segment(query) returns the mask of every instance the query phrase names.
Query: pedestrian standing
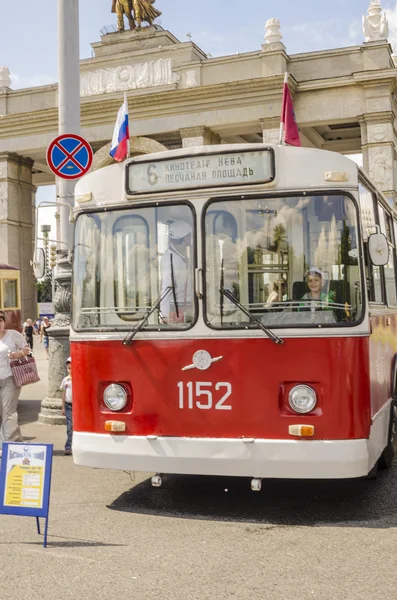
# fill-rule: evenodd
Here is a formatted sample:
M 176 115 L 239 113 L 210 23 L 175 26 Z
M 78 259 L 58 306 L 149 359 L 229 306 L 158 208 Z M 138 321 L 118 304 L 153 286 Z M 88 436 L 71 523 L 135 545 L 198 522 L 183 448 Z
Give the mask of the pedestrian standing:
M 35 331 L 33 323 L 33 322 L 29 317 L 23 327 L 23 334 L 25 337 L 26 341 L 29 346 L 32 351 L 33 349 L 33 336 L 35 335 Z
M 0 442 L 19 442 L 23 440 L 18 422 L 17 406 L 21 388 L 15 385 L 14 379 L 10 365 L 10 361 L 25 357 L 29 354 L 30 350 L 23 336 L 17 330 L 7 330 L 5 327 L 5 313 L 0 310 L 0 413 L 1 419 L 0 438 Z
M 40 333 L 41 322 L 40 319 L 37 319 L 35 322 L 34 326 L 35 330 L 35 332 L 38 336 Z
M 44 316 L 41 324 L 40 335 L 40 342 L 43 342 L 47 355 L 47 360 L 49 356 L 49 341 L 48 330 L 51 326 L 51 324 L 48 318 L 49 317 Z
M 72 455 L 72 437 L 73 431 L 72 408 L 72 388 L 71 365 L 71 358 L 69 357 L 66 362 L 66 365 L 68 374 L 63 380 L 61 385 L 62 395 L 62 414 L 66 417 L 67 433 L 67 438 L 65 446 L 65 455 Z

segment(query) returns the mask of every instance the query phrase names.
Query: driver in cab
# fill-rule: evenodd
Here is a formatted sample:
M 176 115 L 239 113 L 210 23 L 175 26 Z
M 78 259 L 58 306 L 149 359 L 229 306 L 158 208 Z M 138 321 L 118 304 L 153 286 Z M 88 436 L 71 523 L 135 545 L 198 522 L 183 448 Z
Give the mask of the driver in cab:
M 169 226 L 169 248 L 165 251 L 161 261 L 161 295 L 163 298 L 160 305 L 160 310 L 163 322 L 170 323 L 184 323 L 190 321 L 192 314 L 193 286 L 192 281 L 192 265 L 191 260 L 192 238 L 192 228 L 190 224 L 181 220 L 173 220 Z M 170 291 L 166 294 L 168 288 Z
M 325 281 L 324 273 L 318 267 L 313 267 L 305 273 L 306 284 L 309 290 L 309 291 L 302 296 L 301 300 L 305 302 L 300 305 L 303 306 L 310 307 L 311 310 L 315 309 L 318 310 L 333 310 L 327 304 L 335 302 L 333 292 L 327 293 L 329 294 L 323 292 L 323 288 Z

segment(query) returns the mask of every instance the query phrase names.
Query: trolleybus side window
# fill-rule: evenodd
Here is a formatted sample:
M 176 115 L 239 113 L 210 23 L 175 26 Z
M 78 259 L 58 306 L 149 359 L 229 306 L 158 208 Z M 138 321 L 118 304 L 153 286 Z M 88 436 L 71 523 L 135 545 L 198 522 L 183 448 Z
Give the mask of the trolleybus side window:
M 376 211 L 376 198 L 374 193 L 367 188 L 364 184 L 360 183 L 359 186 L 360 206 L 362 222 L 362 230 L 364 245 L 364 252 L 366 272 L 366 278 L 368 293 L 368 298 L 370 302 L 379 303 L 383 303 L 382 271 L 383 267 L 375 266 L 371 262 L 368 254 L 367 243 L 369 236 L 375 232 L 374 225 L 378 223 Z
M 315 326 L 357 322 L 362 317 L 361 277 L 358 246 L 357 210 L 352 199 L 342 195 L 314 195 L 305 195 L 248 199 L 234 199 L 210 202 L 205 213 L 206 319 L 210 327 L 223 328 L 256 327 L 255 323 L 224 294 L 230 292 L 251 314 L 268 326 Z M 310 289 L 307 273 L 314 269 L 321 279 L 318 294 Z M 228 228 L 217 226 L 220 213 L 227 216 Z M 233 223 L 237 224 L 237 236 L 233 236 Z
M 74 283 L 73 306 L 73 312 L 75 323 L 77 327 L 86 328 L 94 327 L 100 325 L 101 319 L 99 310 L 100 302 L 100 250 L 101 228 L 102 224 L 100 216 L 95 214 L 83 214 L 78 217 L 76 227 L 76 232 L 74 254 L 74 265 L 73 269 L 75 276 Z
M 394 236 L 391 216 L 386 212 L 382 206 L 378 205 L 380 225 L 381 232 L 384 233 L 387 239 L 389 247 L 389 262 L 384 268 L 386 295 L 387 304 L 390 306 L 397 306 L 396 274 Z

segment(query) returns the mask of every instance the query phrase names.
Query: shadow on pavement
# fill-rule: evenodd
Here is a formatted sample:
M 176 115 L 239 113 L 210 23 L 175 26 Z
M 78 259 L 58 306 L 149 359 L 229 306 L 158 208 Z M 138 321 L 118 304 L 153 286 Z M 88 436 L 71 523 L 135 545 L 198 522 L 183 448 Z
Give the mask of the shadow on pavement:
M 128 544 L 122 544 L 106 543 L 94 541 L 77 540 L 59 541 L 52 541 L 54 536 L 48 535 L 47 545 L 54 548 L 58 547 L 63 548 L 79 548 L 88 547 L 86 548 L 95 547 L 124 547 Z M 11 542 L 11 544 L 15 543 L 17 545 L 28 545 L 33 546 L 37 545 L 42 546 L 43 542 L 41 540 L 36 542 Z M 10 542 L 7 542 L 7 545 L 10 545 Z M 0 542 L 0 546 L 4 543 Z
M 376 480 L 357 479 L 353 480 L 262 480 L 262 492 L 251 492 L 249 479 L 168 475 L 163 478 L 163 486 L 159 488 L 152 488 L 150 479 L 138 484 L 115 500 L 108 508 L 114 510 L 171 517 L 243 522 L 279 526 L 328 526 L 378 528 L 397 527 L 397 468 L 388 471 L 380 472 Z
M 38 414 L 40 413 L 41 405 L 41 400 L 18 400 L 18 419 L 20 425 L 25 425 L 29 423 L 36 422 L 38 419 Z

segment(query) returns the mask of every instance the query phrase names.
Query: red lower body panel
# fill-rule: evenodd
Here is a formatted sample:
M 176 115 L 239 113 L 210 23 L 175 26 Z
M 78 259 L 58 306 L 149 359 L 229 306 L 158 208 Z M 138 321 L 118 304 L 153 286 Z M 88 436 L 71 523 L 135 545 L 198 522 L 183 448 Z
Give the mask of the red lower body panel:
M 119 341 L 72 342 L 74 429 L 78 432 L 105 433 L 105 421 L 117 419 L 126 423 L 127 429 L 123 436 L 146 436 L 150 435 L 201 438 L 228 438 L 291 439 L 287 428 L 292 424 L 311 424 L 315 426 L 315 440 L 343 440 L 368 438 L 370 429 L 371 415 L 369 362 L 369 341 L 366 337 L 287 339 L 283 346 L 276 345 L 266 337 L 252 339 L 226 339 L 135 341 L 127 348 Z M 308 415 L 299 415 L 291 410 L 288 401 L 289 391 L 297 384 L 307 384 L 317 392 L 318 402 L 315 410 Z M 118 413 L 111 412 L 103 403 L 103 391 L 109 383 L 120 383 L 127 390 L 129 399 L 125 410 Z M 221 358 L 205 370 L 192 369 L 181 370 L 193 363 L 193 354 L 204 349 L 214 358 Z

